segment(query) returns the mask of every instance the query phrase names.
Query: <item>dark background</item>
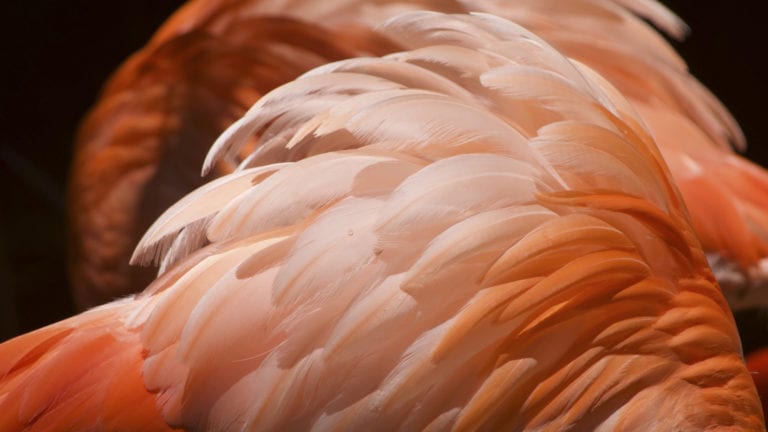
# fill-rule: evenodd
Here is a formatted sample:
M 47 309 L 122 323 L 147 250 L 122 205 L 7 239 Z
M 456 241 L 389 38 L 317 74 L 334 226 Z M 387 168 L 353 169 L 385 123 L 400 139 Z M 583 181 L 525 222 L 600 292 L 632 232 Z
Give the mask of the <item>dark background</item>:
M 74 314 L 66 277 L 64 195 L 73 138 L 80 119 L 95 101 L 103 83 L 125 58 L 144 44 L 155 30 L 182 2 L 178 0 L 71 0 L 61 1 L 28 0 L 0 3 L 0 15 L 3 19 L 0 71 L 0 341 Z M 693 28 L 686 41 L 674 44 L 688 62 L 693 73 L 721 99 L 741 124 L 749 143 L 748 157 L 765 165 L 768 160 L 768 122 L 765 118 L 768 87 L 764 66 L 767 38 L 759 23 L 761 16 L 748 7 L 749 1 L 723 2 L 680 0 L 665 2 Z M 768 330 L 764 311 L 739 317 L 747 348 L 761 340 Z

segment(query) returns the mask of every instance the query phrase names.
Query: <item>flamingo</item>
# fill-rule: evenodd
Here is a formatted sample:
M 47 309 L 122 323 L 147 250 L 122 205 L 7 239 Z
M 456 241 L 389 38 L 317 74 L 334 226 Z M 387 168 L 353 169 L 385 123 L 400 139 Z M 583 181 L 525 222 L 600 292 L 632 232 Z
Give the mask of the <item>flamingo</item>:
M 171 428 L 225 430 L 358 429 L 657 430 L 764 430 L 759 399 L 741 357 L 737 331 L 670 173 L 637 104 L 586 63 L 566 56 L 531 31 L 495 15 L 407 12 L 386 20 L 375 32 L 399 48 L 391 55 L 344 60 L 322 66 L 267 94 L 217 140 L 205 160 L 205 170 L 237 162 L 238 169 L 200 187 L 166 211 L 145 234 L 134 255 L 134 261 L 161 260 L 163 273 L 143 293 L 116 301 L 0 345 L 0 426 L 4 431 L 28 428 L 167 430 Z
M 506 18 L 529 28 L 564 54 L 595 69 L 628 98 L 656 140 L 691 213 L 694 227 L 717 277 L 735 309 L 768 305 L 768 290 L 763 289 L 768 248 L 768 177 L 763 169 L 734 153 L 730 147 L 744 148 L 744 136 L 726 109 L 688 72 L 685 63 L 661 37 L 637 17 L 647 18 L 673 37 L 683 37 L 686 24 L 658 3 L 645 0 L 617 1 L 573 0 L 566 6 L 555 0 L 474 0 L 437 2 L 424 0 L 327 2 L 248 0 L 194 0 L 177 12 L 158 32 L 142 51 L 133 56 L 114 76 L 80 131 L 70 187 L 70 267 L 75 300 L 84 309 L 143 289 L 157 274 L 156 269 L 129 265 L 129 258 L 144 231 L 166 208 L 199 185 L 232 170 L 238 161 L 221 161 L 202 178 L 198 172 L 209 143 L 263 94 L 313 67 L 335 60 L 362 55 L 385 55 L 401 48 L 372 31 L 375 26 L 402 10 L 428 9 L 443 12 L 482 11 Z

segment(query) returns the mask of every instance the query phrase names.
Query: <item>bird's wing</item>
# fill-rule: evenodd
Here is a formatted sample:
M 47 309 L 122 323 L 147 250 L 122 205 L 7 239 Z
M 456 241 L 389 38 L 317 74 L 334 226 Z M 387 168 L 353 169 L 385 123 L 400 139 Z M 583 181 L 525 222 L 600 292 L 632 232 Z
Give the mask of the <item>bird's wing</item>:
M 695 229 L 706 250 L 736 264 L 740 277 L 738 285 L 743 288 L 745 277 L 758 284 L 767 279 L 759 261 L 768 254 L 768 218 L 765 192 L 768 188 L 768 177 L 764 170 L 734 154 L 729 147 L 745 148 L 744 137 L 738 125 L 727 110 L 707 89 L 690 74 L 685 63 L 662 37 L 638 17 L 645 17 L 673 37 L 682 38 L 688 28 L 678 17 L 655 1 L 637 0 L 606 1 L 574 0 L 565 5 L 557 0 L 520 0 L 513 2 L 494 0 L 471 0 L 458 5 L 452 2 L 437 4 L 415 1 L 406 3 L 411 7 L 422 7 L 444 12 L 459 11 L 483 11 L 512 20 L 533 31 L 559 51 L 599 72 L 627 98 L 650 130 L 682 191 L 685 202 L 692 211 Z M 360 1 L 326 2 L 322 7 L 305 3 L 294 4 L 280 12 L 299 19 L 314 19 L 320 22 L 333 22 L 335 15 L 347 20 L 351 15 L 359 25 L 374 26 L 386 19 L 394 8 L 388 1 L 377 2 L 375 7 Z M 303 157 L 303 153 L 277 154 L 264 150 L 262 155 L 250 164 L 272 162 Z M 286 5 L 261 1 L 249 9 L 251 13 L 273 12 Z M 409 43 L 395 38 L 400 45 L 407 47 Z M 720 205 L 711 204 L 714 196 Z M 337 13 L 342 6 L 346 13 Z
M 411 50 L 381 59 L 349 60 L 318 69 L 264 97 L 220 142 L 217 152 L 233 151 L 248 132 L 268 129 L 278 121 L 293 132 L 269 146 L 278 151 L 307 153 L 301 160 L 232 174 L 186 198 L 156 223 L 137 254 L 151 254 L 155 243 L 186 244 L 173 238 L 205 236 L 212 244 L 181 260 L 132 303 L 131 310 L 114 314 L 129 332 L 139 333 L 145 358 L 142 377 L 169 424 L 215 430 L 366 429 L 697 430 L 720 427 L 741 430 L 762 430 L 761 406 L 741 358 L 737 332 L 655 145 L 619 93 L 590 69 L 565 58 L 523 28 L 489 15 L 444 15 L 424 12 L 404 15 L 385 24 L 383 33 L 409 41 Z M 218 189 L 226 199 L 210 201 Z M 527 65 L 520 58 L 546 59 Z M 338 141 L 341 147 L 315 153 Z
M 205 181 L 196 175 L 205 148 L 222 129 L 265 91 L 324 61 L 364 54 L 382 55 L 398 47 L 370 30 L 402 10 L 426 9 L 447 12 L 485 11 L 527 26 L 560 51 L 598 71 L 617 87 L 641 114 L 671 167 L 688 206 L 693 209 L 694 224 L 706 250 L 735 262 L 739 280 L 760 275 L 760 261 L 768 252 L 768 215 L 763 211 L 768 180 L 761 169 L 737 157 L 729 149 L 729 144 L 743 149 L 744 139 L 735 121 L 720 103 L 693 77 L 675 51 L 639 17 L 645 17 L 674 37 L 682 37 L 687 30 L 683 22 L 659 3 L 649 0 L 573 0 L 566 3 L 552 0 L 377 1 L 345 0 L 311 2 L 282 0 L 193 0 L 166 22 L 143 51 L 130 59 L 113 80 L 82 131 L 71 183 L 71 268 L 80 305 L 92 304 L 142 288 L 153 272 L 129 267 L 127 259 L 142 232 L 169 204 Z M 284 152 L 266 148 L 245 163 L 250 165 L 300 159 L 307 153 L 299 151 Z M 686 145 L 690 136 L 657 120 L 670 118 L 688 124 L 697 145 Z M 218 175 L 229 170 L 239 156 L 230 153 L 230 158 L 206 169 Z M 714 179 L 707 174 L 691 175 L 690 167 L 700 165 L 706 173 L 724 173 Z M 278 118 L 276 126 L 267 130 L 285 138 L 288 133 Z M 722 210 L 712 214 L 709 196 L 718 197 Z M 340 144 L 317 146 L 314 151 L 338 149 Z

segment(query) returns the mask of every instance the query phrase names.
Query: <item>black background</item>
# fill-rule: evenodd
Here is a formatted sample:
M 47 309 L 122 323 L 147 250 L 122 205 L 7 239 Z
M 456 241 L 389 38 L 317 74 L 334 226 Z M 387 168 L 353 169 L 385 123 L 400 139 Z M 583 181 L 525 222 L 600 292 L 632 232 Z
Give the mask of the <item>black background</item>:
M 103 83 L 125 58 L 144 44 L 155 30 L 182 2 L 178 0 L 75 0 L 57 1 L 28 0 L 0 3 L 2 46 L 0 68 L 0 340 L 74 314 L 66 277 L 65 252 L 64 193 L 74 134 L 80 120 L 96 99 Z M 768 92 L 764 69 L 767 38 L 759 23 L 762 19 L 746 0 L 732 2 L 681 0 L 665 2 L 691 26 L 692 32 L 684 42 L 674 44 L 688 62 L 692 72 L 722 100 L 741 124 L 749 143 L 748 157 L 765 165 L 768 160 L 768 127 L 764 114 Z M 744 332 L 745 348 L 752 345 L 768 331 L 762 312 L 739 320 L 753 328 Z

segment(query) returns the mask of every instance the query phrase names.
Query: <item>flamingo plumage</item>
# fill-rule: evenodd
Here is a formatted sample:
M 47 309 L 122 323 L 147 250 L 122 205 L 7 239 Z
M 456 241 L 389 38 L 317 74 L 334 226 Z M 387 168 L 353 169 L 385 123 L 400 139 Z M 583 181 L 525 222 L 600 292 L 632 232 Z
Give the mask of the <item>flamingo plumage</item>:
M 141 294 L 122 299 L 0 345 L 0 423 L 3 429 L 48 428 L 266 430 L 315 429 L 764 430 L 760 402 L 740 354 L 739 335 L 653 134 L 632 101 L 585 62 L 566 57 L 534 33 L 495 15 L 410 12 L 392 17 L 374 31 L 399 49 L 388 56 L 347 60 L 320 67 L 266 95 L 219 138 L 206 159 L 206 169 L 237 162 L 238 169 L 204 185 L 167 210 L 145 235 L 135 254 L 135 261 L 161 259 L 164 273 Z M 711 124 L 721 138 L 729 136 L 724 123 Z
M 621 91 L 638 111 L 660 148 L 689 209 L 698 236 L 734 308 L 764 304 L 768 290 L 754 289 L 763 283 L 768 234 L 768 178 L 762 169 L 733 152 L 729 146 L 744 147 L 744 138 L 735 121 L 711 93 L 689 74 L 685 63 L 663 39 L 634 14 L 645 17 L 674 37 L 682 37 L 686 25 L 657 2 L 636 0 L 611 2 L 587 0 L 564 2 L 552 0 L 503 2 L 495 0 L 375 2 L 282 2 L 259 0 L 196 0 L 186 5 L 158 31 L 151 42 L 118 70 L 80 132 L 70 188 L 70 265 L 76 300 L 81 307 L 96 305 L 142 289 L 156 276 L 156 270 L 128 265 L 130 256 L 143 232 L 167 207 L 194 188 L 233 169 L 233 161 L 221 161 L 202 179 L 198 170 L 210 142 L 264 93 L 317 65 L 349 57 L 387 54 L 401 49 L 373 31 L 374 27 L 402 10 L 428 9 L 443 12 L 486 12 L 509 19 L 532 30 L 558 50 L 596 70 Z

